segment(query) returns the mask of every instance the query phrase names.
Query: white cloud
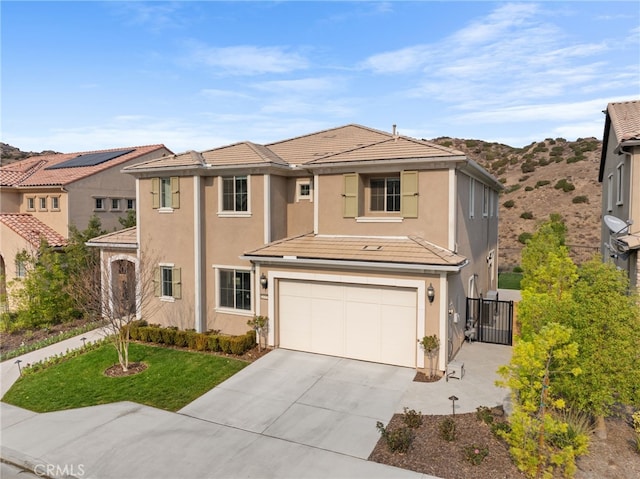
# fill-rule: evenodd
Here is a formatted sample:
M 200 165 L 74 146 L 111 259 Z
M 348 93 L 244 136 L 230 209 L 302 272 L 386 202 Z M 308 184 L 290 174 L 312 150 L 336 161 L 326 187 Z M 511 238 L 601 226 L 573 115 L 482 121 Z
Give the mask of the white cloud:
M 284 73 L 307 68 L 308 62 L 303 56 L 295 52 L 291 52 L 282 47 L 263 47 L 247 45 L 224 47 L 211 47 L 200 44 L 192 43 L 190 47 L 191 53 L 187 56 L 191 62 L 197 65 L 205 65 L 214 69 L 215 73 L 223 73 L 235 75 L 253 75 L 271 73 Z
M 338 78 L 327 78 L 317 77 L 315 78 L 306 78 L 290 80 L 284 80 L 268 81 L 260 83 L 255 83 L 250 86 L 258 90 L 280 93 L 295 94 L 303 94 L 333 91 L 341 82 Z
M 251 99 L 251 96 L 238 90 L 211 89 L 204 89 L 199 92 L 204 96 L 210 98 L 217 98 L 215 99 L 224 98 L 249 99 Z

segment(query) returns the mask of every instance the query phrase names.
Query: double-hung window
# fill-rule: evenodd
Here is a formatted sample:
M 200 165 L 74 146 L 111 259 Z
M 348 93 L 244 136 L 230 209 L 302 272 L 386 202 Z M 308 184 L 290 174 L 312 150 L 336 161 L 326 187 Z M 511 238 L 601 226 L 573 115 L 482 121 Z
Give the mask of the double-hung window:
M 171 264 L 162 264 L 156 269 L 154 281 L 155 296 L 168 299 L 177 299 L 181 298 L 181 291 L 182 287 L 181 280 L 181 269 L 175 267 Z
M 229 269 L 219 269 L 219 307 L 226 308 L 251 311 L 251 273 L 248 271 Z
M 232 177 L 226 177 L 222 178 L 222 211 L 227 212 L 248 212 L 248 180 L 247 176 L 234 176 Z
M 400 212 L 401 204 L 400 177 L 390 177 L 388 178 L 372 178 L 370 181 L 371 200 L 370 207 L 371 211 L 388 212 Z
M 34 211 L 35 209 L 35 197 L 27 197 L 27 211 Z
M 616 169 L 616 205 L 621 206 L 624 201 L 624 193 L 623 189 L 624 185 L 624 164 L 620 163 Z
M 60 208 L 59 197 L 57 196 L 52 196 L 51 199 L 51 209 L 55 211 L 58 211 Z
M 168 211 L 179 208 L 180 204 L 180 177 L 163 177 L 161 178 L 152 178 L 152 182 L 153 208 Z

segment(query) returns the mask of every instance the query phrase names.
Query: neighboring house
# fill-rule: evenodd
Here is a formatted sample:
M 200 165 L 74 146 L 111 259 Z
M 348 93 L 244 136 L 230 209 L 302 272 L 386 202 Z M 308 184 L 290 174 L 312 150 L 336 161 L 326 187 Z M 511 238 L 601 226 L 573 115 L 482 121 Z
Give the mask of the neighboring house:
M 44 225 L 62 238 L 68 238 L 70 224 L 81 230 L 85 229 L 91 216 L 95 214 L 100 219 L 103 229 L 112 230 L 121 227 L 117 219 L 136 209 L 135 180 L 128 175 L 123 175 L 120 170 L 129 165 L 172 154 L 163 144 L 88 152 L 35 156 L 0 167 L 0 213 L 9 217 L 18 236 L 3 234 L 0 238 L 0 262 L 5 265 L 0 280 L 0 287 L 6 290 L 6 284 L 19 276 L 15 263 L 16 252 L 33 247 L 31 240 L 18 232 L 31 235 L 30 230 L 34 224 Z M 43 231 L 42 226 L 38 226 L 35 231 Z
M 255 315 L 269 316 L 269 345 L 410 367 L 423 367 L 425 358 L 417 343 L 423 336 L 436 334 L 441 342 L 438 367 L 442 370 L 464 341 L 466 297 L 477 297 L 497 289 L 498 231 L 498 193 L 502 187 L 498 181 L 461 152 L 416 139 L 356 125 L 349 125 L 266 145 L 244 142 L 201 152 L 191 152 L 141 163 L 122 169 L 137 179 L 139 213 L 136 243 L 147 258 L 155 258 L 155 294 L 164 307 L 147 321 L 200 331 L 217 330 L 234 335 L 248 330 L 247 321 Z
M 598 179 L 602 184 L 602 209 L 603 219 L 608 219 L 608 224 L 604 220 L 602 224 L 603 260 L 612 261 L 619 267 L 627 271 L 632 286 L 640 286 L 640 257 L 638 253 L 640 246 L 640 100 L 631 101 L 611 103 L 607 106 L 601 159 Z

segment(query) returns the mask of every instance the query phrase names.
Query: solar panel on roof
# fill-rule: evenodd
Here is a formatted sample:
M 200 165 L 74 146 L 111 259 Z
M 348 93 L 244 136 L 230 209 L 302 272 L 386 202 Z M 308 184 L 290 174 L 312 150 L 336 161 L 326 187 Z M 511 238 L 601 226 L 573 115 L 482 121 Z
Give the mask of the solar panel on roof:
M 105 162 L 135 151 L 134 149 L 129 149 L 127 150 L 121 150 L 105 152 L 83 154 L 61 163 L 46 167 L 45 170 L 55 169 L 81 167 L 95 166 Z

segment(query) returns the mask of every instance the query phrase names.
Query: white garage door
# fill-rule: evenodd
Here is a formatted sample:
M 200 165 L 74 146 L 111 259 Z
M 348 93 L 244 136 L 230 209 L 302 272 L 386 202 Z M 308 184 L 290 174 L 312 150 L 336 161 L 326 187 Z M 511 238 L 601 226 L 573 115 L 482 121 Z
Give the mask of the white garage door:
M 417 299 L 416 291 L 411 289 L 304 281 L 279 280 L 279 345 L 284 348 L 403 366 L 416 367 L 417 321 L 416 309 Z

